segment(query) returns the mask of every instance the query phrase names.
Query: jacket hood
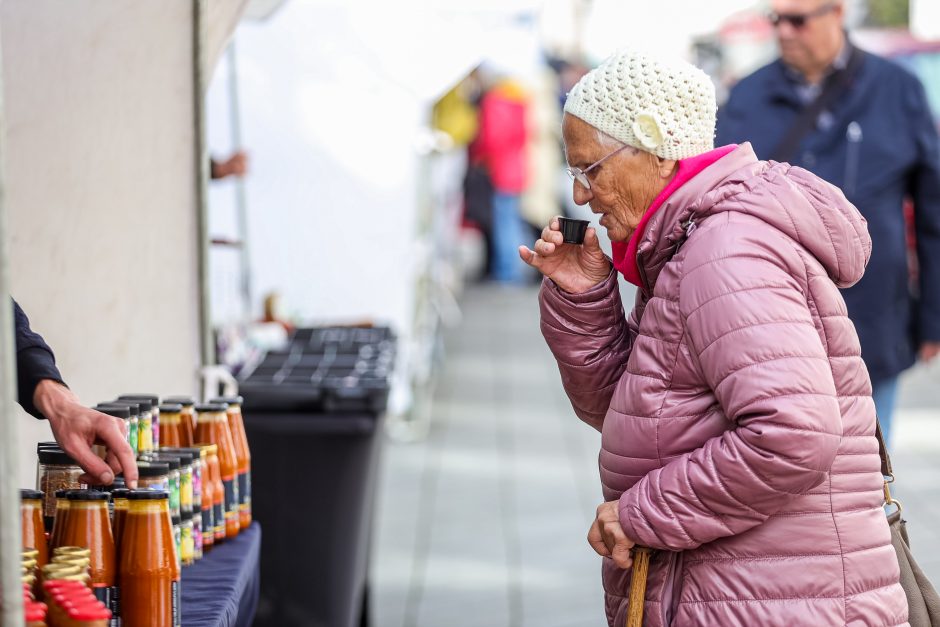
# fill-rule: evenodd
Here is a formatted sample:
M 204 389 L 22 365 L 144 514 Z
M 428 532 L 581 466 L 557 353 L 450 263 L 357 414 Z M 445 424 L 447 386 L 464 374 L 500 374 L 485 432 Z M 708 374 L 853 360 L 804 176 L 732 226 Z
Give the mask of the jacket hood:
M 638 262 L 652 285 L 662 266 L 673 254 L 677 243 L 681 243 L 688 230 L 689 221 L 698 222 L 709 216 L 734 210 L 757 218 L 785 234 L 799 244 L 820 262 L 836 285 L 841 288 L 855 284 L 862 276 L 871 254 L 872 246 L 865 219 L 840 190 L 804 169 L 784 163 L 758 161 L 749 143 L 744 143 L 697 175 L 674 193 L 650 221 L 638 250 Z

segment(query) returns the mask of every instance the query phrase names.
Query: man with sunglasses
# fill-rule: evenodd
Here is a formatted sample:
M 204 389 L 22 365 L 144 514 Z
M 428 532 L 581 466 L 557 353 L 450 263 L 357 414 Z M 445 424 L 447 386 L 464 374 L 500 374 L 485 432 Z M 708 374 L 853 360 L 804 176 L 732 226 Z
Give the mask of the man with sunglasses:
M 844 2 L 820 0 L 772 0 L 769 17 L 779 44 L 780 58 L 738 82 L 718 116 L 717 145 L 750 141 L 759 158 L 790 162 L 809 170 L 840 188 L 866 218 L 873 243 L 871 261 L 861 282 L 842 292 L 861 341 L 862 355 L 869 372 L 878 415 L 888 440 L 899 374 L 919 358 L 926 362 L 940 354 L 940 153 L 936 127 L 923 87 L 916 77 L 892 62 L 854 47 L 844 31 Z M 917 281 L 911 281 L 903 205 L 906 199 L 913 200 Z

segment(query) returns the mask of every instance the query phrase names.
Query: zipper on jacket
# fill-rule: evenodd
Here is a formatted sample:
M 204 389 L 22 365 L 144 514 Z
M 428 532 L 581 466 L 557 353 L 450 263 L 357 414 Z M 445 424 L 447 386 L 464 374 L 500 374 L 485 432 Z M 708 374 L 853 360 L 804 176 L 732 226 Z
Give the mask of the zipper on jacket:
M 848 124 L 846 131 L 847 149 L 846 155 L 845 174 L 843 184 L 843 190 L 847 196 L 854 194 L 856 186 L 858 173 L 860 146 L 863 138 L 862 127 L 854 120 Z

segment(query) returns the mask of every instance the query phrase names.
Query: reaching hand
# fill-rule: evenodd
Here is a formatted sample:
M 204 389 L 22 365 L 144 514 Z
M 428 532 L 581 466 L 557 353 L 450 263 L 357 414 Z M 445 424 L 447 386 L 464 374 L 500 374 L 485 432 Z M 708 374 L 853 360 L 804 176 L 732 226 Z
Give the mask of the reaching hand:
M 37 386 L 34 393 L 34 404 L 49 421 L 54 437 L 66 453 L 78 462 L 87 475 L 80 480 L 84 483 L 106 485 L 113 482 L 116 473 L 123 472 L 127 487 L 136 488 L 138 475 L 133 452 L 125 437 L 126 426 L 122 420 L 83 406 L 71 390 L 53 380 L 43 380 Z M 107 449 L 106 460 L 102 460 L 90 449 L 94 444 L 104 445 Z
M 599 246 L 596 230 L 592 227 L 588 228 L 582 245 L 564 243 L 557 218 L 553 218 L 548 226 L 542 231 L 541 238 L 534 245 L 534 251 L 521 245 L 518 252 L 523 261 L 554 281 L 561 289 L 569 293 L 583 293 L 605 280 L 609 275 L 611 268 L 610 262 Z
M 632 565 L 631 550 L 636 544 L 626 536 L 619 521 L 619 500 L 602 503 L 597 509 L 596 518 L 588 533 L 588 541 L 599 555 L 612 558 L 615 564 L 621 568 L 626 569 Z

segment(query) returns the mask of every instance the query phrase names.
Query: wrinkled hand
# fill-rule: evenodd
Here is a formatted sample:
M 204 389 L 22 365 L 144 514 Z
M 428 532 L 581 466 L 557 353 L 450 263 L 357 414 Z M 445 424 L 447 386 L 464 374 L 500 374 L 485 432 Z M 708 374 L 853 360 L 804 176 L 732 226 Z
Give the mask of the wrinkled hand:
M 583 293 L 605 280 L 610 272 L 611 264 L 599 246 L 596 230 L 592 227 L 588 228 L 582 245 L 564 243 L 558 219 L 554 217 L 548 226 L 542 231 L 541 238 L 534 245 L 534 251 L 521 245 L 518 252 L 523 261 L 554 281 L 563 290 L 569 293 Z
M 597 509 L 596 518 L 588 533 L 588 541 L 597 553 L 604 557 L 610 557 L 618 567 L 625 569 L 632 565 L 631 550 L 635 545 L 633 541 L 626 537 L 620 523 L 619 516 L 619 500 L 602 503 Z
M 137 467 L 131 447 L 125 440 L 126 426 L 122 420 L 83 406 L 71 390 L 52 380 L 43 380 L 37 386 L 33 396 L 34 404 L 49 421 L 55 439 L 60 445 L 82 468 L 87 474 L 80 479 L 82 483 L 107 485 L 113 482 L 115 474 L 123 471 L 126 484 L 132 488 L 137 488 Z M 96 444 L 103 445 L 108 449 L 105 460 L 101 460 L 90 448 Z
M 919 352 L 919 359 L 925 362 L 929 362 L 935 359 L 940 353 L 940 342 L 927 341 L 922 343 Z

